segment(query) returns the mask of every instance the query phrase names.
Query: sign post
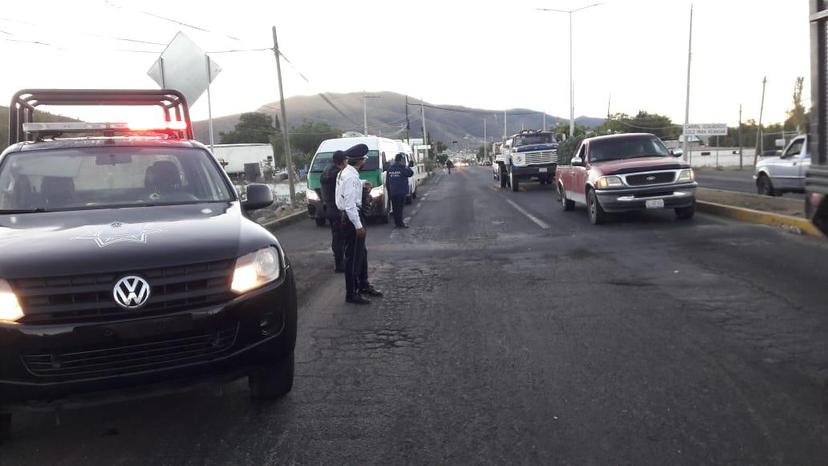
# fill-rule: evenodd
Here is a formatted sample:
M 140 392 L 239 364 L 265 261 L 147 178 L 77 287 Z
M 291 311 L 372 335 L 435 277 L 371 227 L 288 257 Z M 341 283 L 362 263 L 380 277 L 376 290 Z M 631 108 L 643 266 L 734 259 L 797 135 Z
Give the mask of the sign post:
M 706 123 L 704 124 L 689 124 L 685 125 L 682 137 L 683 137 L 685 144 L 687 144 L 689 136 L 726 136 L 728 128 L 726 123 Z M 692 165 L 692 156 L 688 155 L 688 160 Z M 718 147 L 717 149 L 717 167 L 718 165 Z M 689 148 L 687 152 L 691 152 Z

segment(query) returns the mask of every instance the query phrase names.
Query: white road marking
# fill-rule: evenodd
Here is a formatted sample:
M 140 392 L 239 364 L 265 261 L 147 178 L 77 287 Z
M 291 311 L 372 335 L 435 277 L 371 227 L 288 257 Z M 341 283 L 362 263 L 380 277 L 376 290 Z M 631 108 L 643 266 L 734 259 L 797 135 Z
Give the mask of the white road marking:
M 403 219 L 403 223 L 408 224 L 410 222 L 411 218 L 411 216 L 409 216 Z
M 509 199 L 505 199 L 507 203 L 508 203 L 519 212 L 525 216 L 534 223 L 538 225 L 542 229 L 546 230 L 551 228 L 550 225 L 534 216 L 521 207 L 516 203 Z

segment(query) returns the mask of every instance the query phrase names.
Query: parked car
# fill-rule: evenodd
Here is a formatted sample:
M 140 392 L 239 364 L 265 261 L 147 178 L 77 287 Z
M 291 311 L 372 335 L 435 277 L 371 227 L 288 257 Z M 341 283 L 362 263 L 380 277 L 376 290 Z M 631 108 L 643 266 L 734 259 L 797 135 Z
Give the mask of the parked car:
M 609 213 L 650 209 L 674 209 L 677 217 L 681 219 L 693 218 L 695 210 L 695 193 L 697 185 L 692 168 L 678 159 L 683 153 L 679 150 L 668 150 L 661 140 L 652 134 L 634 133 L 587 138 L 582 141 L 569 165 L 559 165 L 556 174 L 556 182 L 559 199 L 564 210 L 572 210 L 576 204 L 586 204 L 590 221 L 594 224 L 605 223 Z
M 806 135 L 799 135 L 791 140 L 785 149 L 778 156 L 761 159 L 757 164 L 754 174 L 754 178 L 758 194 L 773 196 L 779 196 L 787 192 L 805 193 L 805 176 L 811 164 L 811 156 L 808 147 L 808 139 Z

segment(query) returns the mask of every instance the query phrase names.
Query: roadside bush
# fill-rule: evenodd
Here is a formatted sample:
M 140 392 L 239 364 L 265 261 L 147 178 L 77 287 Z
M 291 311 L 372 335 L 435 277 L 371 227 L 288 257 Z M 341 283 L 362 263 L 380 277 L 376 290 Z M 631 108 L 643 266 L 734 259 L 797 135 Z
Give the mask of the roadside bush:
M 584 138 L 583 136 L 578 136 L 573 138 L 569 138 L 561 143 L 558 148 L 558 160 L 560 165 L 569 165 L 575 151 L 578 147 L 581 142 Z

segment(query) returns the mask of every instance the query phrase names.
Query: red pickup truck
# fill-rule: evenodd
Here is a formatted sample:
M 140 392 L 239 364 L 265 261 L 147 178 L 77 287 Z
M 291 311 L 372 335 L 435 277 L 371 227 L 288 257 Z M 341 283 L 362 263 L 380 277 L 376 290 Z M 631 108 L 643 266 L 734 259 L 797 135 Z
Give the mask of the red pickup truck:
M 572 210 L 577 203 L 586 205 L 591 223 L 598 224 L 605 222 L 610 213 L 646 209 L 675 209 L 676 216 L 681 219 L 691 219 L 695 212 L 695 193 L 697 185 L 693 170 L 679 159 L 682 154 L 680 150 L 669 150 L 657 136 L 644 133 L 631 133 L 594 137 L 583 140 L 568 166 L 559 165 L 556 174 L 556 182 L 560 201 L 564 210 Z

